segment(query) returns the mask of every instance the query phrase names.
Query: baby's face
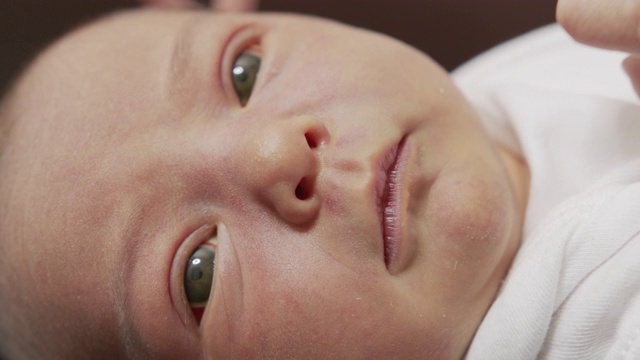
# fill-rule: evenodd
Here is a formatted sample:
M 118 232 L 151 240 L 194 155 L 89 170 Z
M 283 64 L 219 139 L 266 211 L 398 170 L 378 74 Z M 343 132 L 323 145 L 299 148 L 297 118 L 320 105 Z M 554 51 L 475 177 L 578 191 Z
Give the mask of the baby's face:
M 144 11 L 114 17 L 75 32 L 43 54 L 17 89 L 13 111 L 20 116 L 1 166 L 8 175 L 1 190 L 12 212 L 0 226 L 10 269 L 3 269 L 38 341 L 48 341 L 61 353 L 88 349 L 173 358 L 388 358 L 411 359 L 461 357 L 492 300 L 517 246 L 521 222 L 509 177 L 499 155 L 444 72 L 424 55 L 392 39 L 321 20 L 279 15 L 218 15 L 208 12 Z M 201 321 L 195 317 L 185 294 L 185 270 L 192 252 L 212 238 L 215 261 L 211 289 Z M 232 73 L 251 69 L 235 61 L 241 58 L 257 64 L 250 53 L 261 59 L 255 83 Z M 238 96 L 233 84 L 245 86 Z

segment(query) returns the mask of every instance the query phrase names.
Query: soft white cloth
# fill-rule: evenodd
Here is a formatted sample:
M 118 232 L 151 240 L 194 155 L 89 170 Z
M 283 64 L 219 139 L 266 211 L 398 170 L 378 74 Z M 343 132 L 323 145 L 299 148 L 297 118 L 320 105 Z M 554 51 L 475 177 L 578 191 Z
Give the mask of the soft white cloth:
M 532 178 L 522 246 L 496 299 L 479 328 L 467 355 L 467 359 L 640 359 L 640 103 L 621 67 L 625 54 L 595 49 L 577 44 L 556 24 L 523 36 L 486 53 L 454 72 L 454 79 L 477 110 L 491 137 L 523 155 L 529 164 Z

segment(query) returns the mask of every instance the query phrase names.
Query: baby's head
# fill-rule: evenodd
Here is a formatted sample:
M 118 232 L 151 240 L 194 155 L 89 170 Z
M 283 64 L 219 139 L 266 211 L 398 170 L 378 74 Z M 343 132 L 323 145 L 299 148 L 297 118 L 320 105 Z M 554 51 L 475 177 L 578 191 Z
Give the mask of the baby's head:
M 390 38 L 323 20 L 286 15 L 222 15 L 201 11 L 140 10 L 112 16 L 77 30 L 42 53 L 12 91 L 3 113 L 3 122 L 12 123 L 0 159 L 0 303 L 0 349 L 10 358 L 118 358 L 355 358 L 455 358 L 463 355 L 505 274 L 518 245 L 523 206 L 507 156 L 495 148 L 444 71 L 423 54 Z M 215 265 L 211 277 L 208 258 L 215 253 Z

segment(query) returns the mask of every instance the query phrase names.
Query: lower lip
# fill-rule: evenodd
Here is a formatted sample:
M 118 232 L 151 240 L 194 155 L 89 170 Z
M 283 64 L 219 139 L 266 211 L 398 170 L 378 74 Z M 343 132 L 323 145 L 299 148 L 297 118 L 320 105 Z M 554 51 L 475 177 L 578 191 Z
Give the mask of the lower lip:
M 401 251 L 403 229 L 401 219 L 401 193 L 400 184 L 401 184 L 407 157 L 406 140 L 404 137 L 395 149 L 393 149 L 388 158 L 391 161 L 382 168 L 386 170 L 385 176 L 386 180 L 383 192 L 382 191 L 381 202 L 382 233 L 384 249 L 384 259 L 387 269 L 390 269 L 397 260 Z

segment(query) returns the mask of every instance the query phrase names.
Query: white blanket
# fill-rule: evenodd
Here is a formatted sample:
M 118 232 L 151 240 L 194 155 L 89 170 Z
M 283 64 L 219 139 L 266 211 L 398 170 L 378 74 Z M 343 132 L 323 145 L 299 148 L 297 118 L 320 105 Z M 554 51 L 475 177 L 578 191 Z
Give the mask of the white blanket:
M 621 67 L 625 54 L 595 49 L 576 44 L 558 25 L 552 25 L 500 46 L 465 65 L 454 73 L 454 78 L 475 107 L 491 137 L 523 155 L 531 168 L 532 179 L 522 246 L 496 299 L 479 328 L 467 355 L 467 359 L 640 359 L 640 103 Z

